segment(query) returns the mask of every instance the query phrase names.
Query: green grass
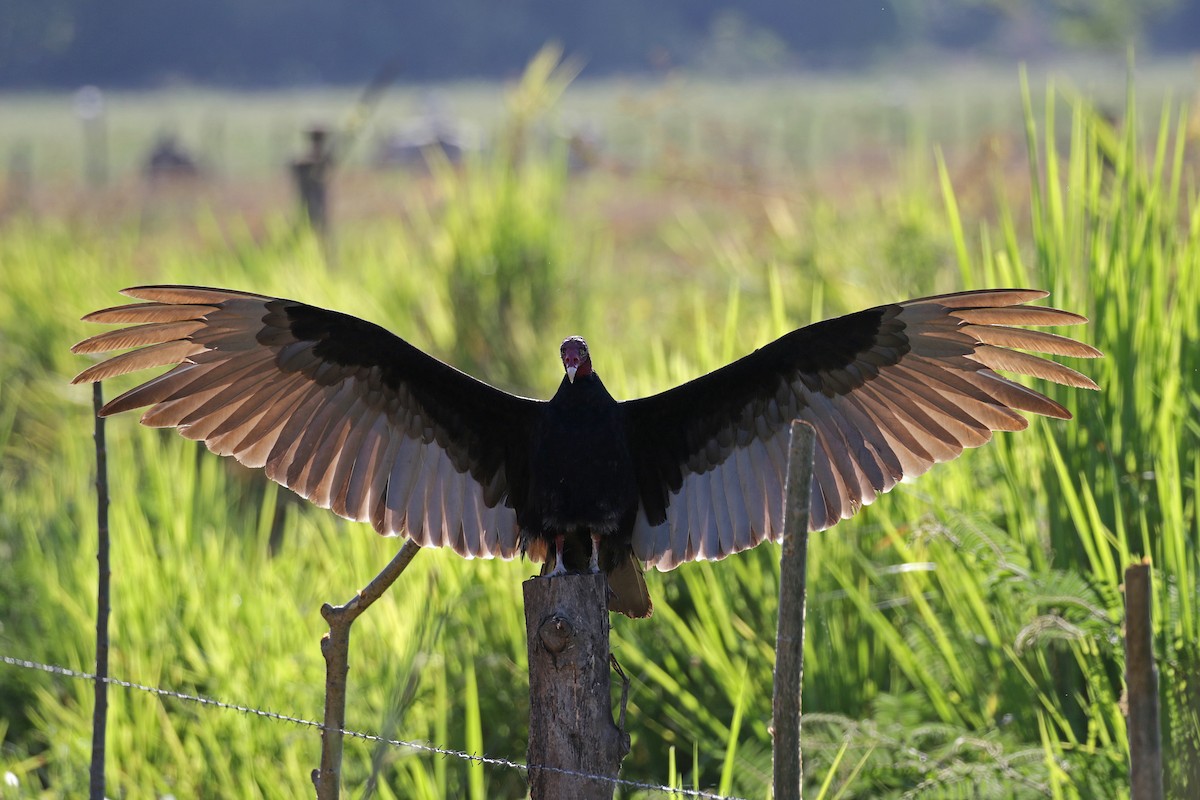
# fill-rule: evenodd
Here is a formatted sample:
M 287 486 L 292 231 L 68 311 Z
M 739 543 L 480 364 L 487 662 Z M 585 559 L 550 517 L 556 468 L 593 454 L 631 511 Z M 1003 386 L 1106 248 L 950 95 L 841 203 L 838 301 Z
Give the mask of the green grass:
M 1122 715 L 1121 573 L 1145 554 L 1153 559 L 1169 782 L 1178 797 L 1195 792 L 1200 755 L 1197 486 L 1200 428 L 1200 224 L 1186 111 L 1170 103 L 1113 131 L 1083 99 L 1053 91 L 1025 102 L 1031 181 L 998 170 L 982 203 L 950 158 L 944 170 L 910 152 L 898 177 L 830 200 L 805 190 L 723 196 L 704 190 L 631 228 L 622 212 L 660 200 L 664 171 L 570 179 L 553 153 L 518 164 L 484 157 L 406 194 L 404 219 L 351 220 L 339 229 L 331 260 L 277 216 L 255 230 L 203 208 L 181 236 L 127 222 L 112 230 L 71 219 L 9 219 L 0 239 L 0 652 L 88 671 L 92 667 L 95 565 L 90 392 L 65 383 L 84 363 L 66 349 L 88 332 L 77 317 L 116 298 L 116 288 L 148 281 L 207 283 L 295 297 L 372 318 L 441 356 L 510 387 L 545 394 L 557 379 L 552 347 L 566 332 L 587 332 L 606 383 L 617 396 L 638 396 L 700 373 L 815 317 L 924 292 L 1016 283 L 1052 289 L 1052 301 L 1094 320 L 1081 334 L 1108 355 L 1084 366 L 1103 391 L 1055 393 L 1077 416 L 1069 423 L 1041 420 L 886 496 L 856 518 L 812 539 L 805 669 L 805 765 L 811 796 L 1122 797 L 1128 748 Z M 284 498 L 285 492 L 175 436 L 118 417 L 109 424 L 113 543 L 113 675 L 314 720 L 322 713 L 321 602 L 344 602 L 386 563 L 400 543 Z M 771 681 L 779 552 L 769 545 L 726 561 L 648 576 L 657 611 L 649 622 L 616 618 L 612 648 L 633 679 L 625 778 L 769 797 Z M 462 561 L 450 553 L 422 552 L 394 589 L 355 626 L 347 724 L 379 735 L 523 760 L 528 702 L 520 586 L 529 564 Z M 316 730 L 117 688 L 110 690 L 109 796 L 305 797 L 320 747 Z M 0 666 L 0 765 L 21 781 L 3 797 L 73 797 L 85 791 L 90 740 L 91 684 Z M 522 774 L 352 739 L 345 744 L 348 797 L 520 797 Z

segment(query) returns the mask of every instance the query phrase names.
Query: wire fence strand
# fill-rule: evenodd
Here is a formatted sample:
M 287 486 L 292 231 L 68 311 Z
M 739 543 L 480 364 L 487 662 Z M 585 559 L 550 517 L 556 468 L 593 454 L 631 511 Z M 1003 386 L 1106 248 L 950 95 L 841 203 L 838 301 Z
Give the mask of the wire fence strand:
M 94 674 L 65 667 L 0 654 L 0 662 L 10 666 L 40 671 L 77 680 L 100 681 L 106 684 L 215 708 L 234 711 L 268 719 L 323 730 L 325 726 L 320 722 L 216 699 Z M 338 727 L 337 733 L 360 740 L 450 757 L 489 766 L 528 771 L 530 766 L 507 758 L 469 753 L 456 749 L 397 739 L 393 739 L 373 734 Z M 737 797 L 699 790 L 678 788 L 666 785 L 598 775 L 558 767 L 533 765 L 535 769 L 606 782 L 627 788 L 706 800 L 744 800 Z

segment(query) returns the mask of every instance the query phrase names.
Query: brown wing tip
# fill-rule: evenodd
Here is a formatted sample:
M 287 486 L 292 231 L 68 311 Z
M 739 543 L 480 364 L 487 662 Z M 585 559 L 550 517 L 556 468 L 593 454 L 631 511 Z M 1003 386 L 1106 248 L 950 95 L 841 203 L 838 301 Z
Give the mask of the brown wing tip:
M 991 307 L 1004 307 L 1020 305 L 1049 296 L 1049 292 L 1041 289 L 1012 288 L 969 290 L 924 297 L 908 302 L 915 303 L 936 302 L 948 308 Z
M 260 299 L 271 299 L 264 295 L 246 292 L 215 288 L 187 285 L 145 285 L 121 289 L 120 293 L 137 299 L 168 304 L 208 304 L 219 303 L 237 298 Z
M 159 297 L 166 293 L 175 293 L 196 288 L 182 285 L 139 285 L 141 286 L 128 287 L 118 290 L 120 294 L 137 299 L 154 301 L 158 301 Z
M 104 362 L 85 369 L 72 378 L 71 383 L 73 385 L 84 383 L 93 383 L 102 379 L 97 373 L 100 371 L 100 367 L 104 366 Z
M 1036 412 L 1046 417 L 1063 420 L 1070 420 L 1074 418 L 1072 412 L 1060 404 L 1047 398 L 1052 407 Z
M 81 321 L 87 322 L 104 323 L 108 323 L 112 321 L 111 317 L 116 313 L 122 312 L 129 308 L 129 306 L 114 306 L 93 311 L 81 317 Z
M 1065 325 L 1072 325 L 1085 324 L 1090 321 L 1087 317 L 1077 313 L 1055 308 L 1049 309 L 1057 313 L 1059 320 L 1054 324 Z

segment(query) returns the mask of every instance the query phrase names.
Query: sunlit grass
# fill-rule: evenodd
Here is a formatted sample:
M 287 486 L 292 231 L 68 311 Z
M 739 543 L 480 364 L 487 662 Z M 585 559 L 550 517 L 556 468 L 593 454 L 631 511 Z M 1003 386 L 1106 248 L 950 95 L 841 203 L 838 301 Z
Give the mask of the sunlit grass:
M 925 176 L 842 206 L 803 196 L 763 197 L 760 229 L 684 213 L 662 224 L 661 237 L 683 262 L 642 280 L 638 253 L 615 253 L 599 217 L 574 212 L 561 162 L 551 158 L 435 172 L 433 196 L 401 222 L 367 222 L 339 231 L 331 267 L 316 242 L 282 224 L 254 235 L 199 222 L 203 235 L 184 244 L 45 221 L 10 222 L 0 237 L 0 568 L 0 651 L 82 670 L 92 668 L 95 574 L 90 393 L 65 381 L 84 364 L 66 349 L 89 332 L 76 319 L 137 282 L 208 283 L 289 296 L 362 315 L 509 388 L 549 391 L 556 381 L 554 348 L 565 333 L 586 332 L 613 394 L 634 397 L 704 372 L 810 319 L 908 295 L 994 284 L 1051 288 L 1053 304 L 1091 316 L 1081 335 L 1108 355 L 1084 366 L 1103 392 L 1056 391 L 1075 421 L 1038 421 L 923 477 L 811 542 L 805 673 L 805 769 L 814 797 L 942 795 L 1118 797 L 1126 775 L 1127 746 L 1121 709 L 1122 570 L 1145 554 L 1153 559 L 1170 778 L 1181 792 L 1197 781 L 1198 572 L 1200 217 L 1190 180 L 1186 114 L 1173 106 L 1113 130 L 1084 102 L 1053 93 L 1027 108 L 1034 194 L 984 220 L 949 213 L 963 187 L 927 158 Z M 321 602 L 344 602 L 386 563 L 400 543 L 285 499 L 285 492 L 175 436 L 118 418 L 109 423 L 113 536 L 113 675 L 314 720 L 322 710 Z M 649 622 L 616 618 L 612 648 L 633 679 L 626 777 L 767 798 L 770 779 L 770 706 L 779 554 L 769 546 L 725 561 L 648 576 L 656 613 Z M 528 563 L 471 562 L 423 551 L 398 585 L 357 624 L 352 642 L 348 725 L 388 737 L 524 760 L 528 700 L 520 582 L 533 571 Z M 285 798 L 309 795 L 320 746 L 317 730 L 115 688 L 110 693 L 109 794 Z M 56 798 L 83 794 L 90 743 L 91 684 L 0 667 L 2 767 Z M 521 796 L 521 773 L 348 739 L 345 784 L 350 797 Z M 509 323 L 487 314 L 506 291 Z

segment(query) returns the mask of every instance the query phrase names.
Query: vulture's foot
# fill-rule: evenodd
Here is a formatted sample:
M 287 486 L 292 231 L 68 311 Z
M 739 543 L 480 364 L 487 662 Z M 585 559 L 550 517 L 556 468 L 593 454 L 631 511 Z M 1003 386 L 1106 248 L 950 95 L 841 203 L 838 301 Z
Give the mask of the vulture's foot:
M 554 569 L 547 574 L 547 577 L 553 577 L 567 574 L 563 558 L 563 554 L 565 541 L 565 536 L 559 535 L 555 537 L 556 560 Z

